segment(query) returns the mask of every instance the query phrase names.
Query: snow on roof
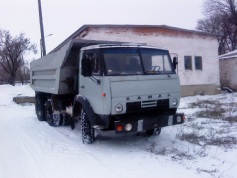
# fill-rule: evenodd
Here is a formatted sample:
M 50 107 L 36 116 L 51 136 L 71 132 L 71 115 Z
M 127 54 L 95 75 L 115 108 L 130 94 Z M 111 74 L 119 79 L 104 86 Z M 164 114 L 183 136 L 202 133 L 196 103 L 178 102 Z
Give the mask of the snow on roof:
M 235 50 L 233 51 L 219 56 L 219 60 L 224 59 L 237 58 L 237 50 Z
M 82 50 L 94 49 L 97 48 L 97 49 L 100 48 L 116 48 L 114 47 L 118 48 L 123 47 L 142 48 L 146 48 L 157 49 L 162 50 L 166 50 L 168 49 L 156 46 L 147 45 L 143 43 L 144 44 L 140 43 L 141 44 L 137 43 L 120 43 L 118 44 L 100 44 L 89 46 L 83 47 Z

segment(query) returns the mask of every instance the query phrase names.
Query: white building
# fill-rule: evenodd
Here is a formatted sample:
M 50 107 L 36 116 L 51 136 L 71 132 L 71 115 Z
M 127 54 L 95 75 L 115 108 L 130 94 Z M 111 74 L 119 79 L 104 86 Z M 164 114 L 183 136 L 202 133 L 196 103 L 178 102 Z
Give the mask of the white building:
M 168 49 L 172 55 L 178 54 L 178 72 L 182 86 L 181 93 L 182 96 L 188 96 L 202 93 L 207 94 L 216 94 L 219 92 L 220 82 L 218 52 L 218 43 L 216 35 L 202 32 L 171 27 L 163 25 L 159 26 L 143 25 L 84 25 L 75 32 L 56 48 L 55 51 L 71 39 L 84 39 L 93 40 L 116 41 L 125 42 L 144 43 Z
M 220 64 L 220 76 L 221 86 L 224 87 L 229 87 L 229 88 L 237 90 L 237 50 L 230 52 L 226 54 L 219 56 Z

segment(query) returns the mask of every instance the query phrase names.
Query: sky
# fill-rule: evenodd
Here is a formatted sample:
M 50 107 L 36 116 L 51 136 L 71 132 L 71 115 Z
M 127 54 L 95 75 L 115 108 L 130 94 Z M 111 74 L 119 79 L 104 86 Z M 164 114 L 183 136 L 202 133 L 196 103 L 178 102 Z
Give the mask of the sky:
M 125 24 L 148 25 L 168 25 L 170 26 L 194 30 L 199 19 L 203 18 L 202 9 L 204 0 L 101 0 L 97 1 L 93 0 L 46 0 L 41 0 L 41 4 L 42 8 L 44 29 L 46 48 L 47 53 L 52 50 L 69 36 L 83 25 L 88 24 L 118 24 L 120 25 Z M 40 58 L 40 37 L 41 39 L 40 31 L 38 5 L 38 0 L 0 0 L 0 29 L 9 30 L 13 36 L 19 35 L 21 33 L 25 33 L 26 37 L 30 38 L 32 43 L 37 44 L 38 54 L 34 55 L 28 55 L 29 60 Z M 50 36 L 46 35 L 53 34 Z

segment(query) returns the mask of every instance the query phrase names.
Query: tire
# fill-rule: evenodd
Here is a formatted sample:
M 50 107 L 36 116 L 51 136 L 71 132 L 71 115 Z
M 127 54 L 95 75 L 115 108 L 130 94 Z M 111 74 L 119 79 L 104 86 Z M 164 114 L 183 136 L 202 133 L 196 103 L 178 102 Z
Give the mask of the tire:
M 84 109 L 82 109 L 81 114 L 81 125 L 82 137 L 82 141 L 83 143 L 92 144 L 94 141 L 94 128 L 92 128 L 87 115 Z
M 45 101 L 43 100 L 45 100 L 43 96 L 41 95 L 36 95 L 35 102 L 35 108 L 37 117 L 39 121 L 45 121 L 46 119 L 45 107 L 44 105 Z
M 51 100 L 49 100 L 45 102 L 45 106 L 46 120 L 50 126 L 52 126 L 56 127 L 60 126 L 61 122 L 61 120 L 60 113 L 53 113 L 53 110 Z
M 161 131 L 161 129 L 159 126 L 158 128 L 150 129 L 151 130 L 146 130 L 146 134 L 149 136 L 156 135 L 160 135 Z
M 51 126 L 53 126 L 53 122 L 52 115 L 51 115 L 47 113 L 46 115 L 46 119 L 47 123 Z
M 46 119 L 47 123 L 51 126 L 53 126 L 53 122 L 52 107 L 50 101 L 46 101 L 45 104 L 45 109 Z

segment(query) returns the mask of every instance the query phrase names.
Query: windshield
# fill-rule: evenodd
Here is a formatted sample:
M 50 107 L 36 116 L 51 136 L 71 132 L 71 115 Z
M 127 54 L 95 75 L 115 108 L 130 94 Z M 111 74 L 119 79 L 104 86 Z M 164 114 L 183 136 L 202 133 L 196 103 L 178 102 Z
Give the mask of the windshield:
M 164 50 L 153 49 L 143 48 L 111 48 L 109 49 L 104 49 L 103 52 L 104 62 L 105 60 L 106 74 L 109 75 L 133 75 L 154 74 L 158 74 L 167 73 L 165 74 L 173 73 L 173 69 L 172 69 L 168 51 Z
M 172 73 L 173 71 L 172 67 L 171 66 L 171 62 L 167 51 L 163 50 L 153 49 L 140 49 L 141 57 L 143 62 L 144 68 L 146 73 Z

